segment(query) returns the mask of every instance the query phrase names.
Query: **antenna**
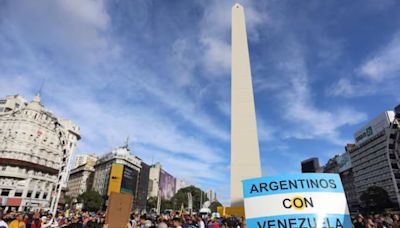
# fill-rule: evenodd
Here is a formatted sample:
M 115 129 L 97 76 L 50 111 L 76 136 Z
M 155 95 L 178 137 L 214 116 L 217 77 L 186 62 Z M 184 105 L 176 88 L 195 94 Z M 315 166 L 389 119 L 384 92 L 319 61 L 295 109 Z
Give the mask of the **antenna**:
M 40 85 L 39 89 L 37 93 L 38 96 L 41 96 L 42 91 L 45 83 L 45 79 L 43 79 Z
M 123 147 L 128 148 L 129 144 L 129 137 L 128 135 L 125 142 L 125 146 Z

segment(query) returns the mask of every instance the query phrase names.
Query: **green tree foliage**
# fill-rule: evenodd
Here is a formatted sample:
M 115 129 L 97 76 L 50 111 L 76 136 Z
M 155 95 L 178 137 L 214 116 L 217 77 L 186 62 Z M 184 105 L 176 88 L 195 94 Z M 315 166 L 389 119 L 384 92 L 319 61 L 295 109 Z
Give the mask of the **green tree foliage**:
M 174 206 L 172 201 L 170 200 L 162 199 L 161 202 L 161 212 L 167 209 L 174 209 Z M 147 208 L 150 210 L 154 208 L 155 210 L 157 207 L 157 197 L 150 197 L 147 201 Z
M 376 186 L 370 186 L 360 197 L 360 199 L 362 203 L 362 207 L 365 212 L 372 213 L 382 213 L 385 209 L 390 207 L 393 205 L 386 190 L 380 187 Z
M 162 199 L 161 202 L 161 212 L 168 209 L 175 209 L 175 208 L 172 201 L 170 200 Z
M 157 197 L 151 197 L 147 199 L 147 209 L 152 210 L 150 209 L 157 208 Z
M 64 198 L 64 202 L 67 206 L 68 204 L 68 208 L 71 208 L 73 203 L 74 198 L 70 197 L 72 196 L 65 195 Z
M 209 208 L 210 208 L 211 212 L 217 212 L 217 207 L 223 206 L 220 202 L 216 201 L 212 202 Z
M 93 211 L 97 211 L 101 209 L 103 204 L 103 199 L 99 193 L 95 191 L 87 191 L 78 196 L 77 200 L 78 200 L 79 203 L 83 203 L 83 209 L 86 210 Z
M 200 189 L 192 185 L 185 188 L 180 189 L 174 196 L 171 200 L 173 205 L 173 209 L 178 211 L 181 207 L 183 203 L 185 209 L 186 208 L 188 207 L 188 197 L 187 193 L 191 193 L 192 194 L 193 206 L 193 210 L 195 211 L 199 211 L 200 207 L 200 203 L 201 197 L 202 199 L 202 203 L 203 203 L 208 200 L 207 194 Z M 202 193 L 202 197 L 201 196 Z

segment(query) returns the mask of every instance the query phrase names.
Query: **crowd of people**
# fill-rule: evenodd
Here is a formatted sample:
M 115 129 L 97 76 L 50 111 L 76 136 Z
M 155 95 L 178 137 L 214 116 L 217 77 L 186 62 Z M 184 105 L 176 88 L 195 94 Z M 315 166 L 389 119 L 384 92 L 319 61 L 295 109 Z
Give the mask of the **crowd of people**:
M 4 213 L 0 210 L 0 228 L 32 228 L 61 227 L 84 228 L 89 227 L 94 228 L 103 227 L 105 217 L 103 213 L 76 212 L 72 213 L 68 211 L 63 213 L 61 212 L 54 216 L 48 212 L 41 211 L 31 212 L 14 212 Z
M 105 222 L 105 213 L 103 212 L 94 213 L 77 211 L 71 211 L 61 212 L 54 216 L 48 212 L 41 211 L 33 212 L 14 212 L 4 213 L 0 210 L 0 228 L 44 228 L 48 227 L 85 228 L 108 228 L 108 226 Z M 172 227 L 181 228 L 232 228 L 245 227 L 245 220 L 237 217 L 223 217 L 207 215 L 192 215 L 180 214 L 174 212 L 170 214 L 154 215 L 150 215 L 135 213 L 131 215 L 130 221 L 126 224 L 126 228 L 168 228 Z
M 353 227 L 356 228 L 400 228 L 400 219 L 398 214 L 380 214 L 365 216 L 364 216 L 360 214 L 359 215 L 352 217 Z
M 0 228 L 44 228 L 48 227 L 95 228 L 109 228 L 105 221 L 105 213 L 101 212 L 95 213 L 91 212 L 73 211 L 67 211 L 59 213 L 55 216 L 47 212 L 42 211 L 21 213 L 23 212 L 14 212 L 4 213 L 0 210 Z M 149 215 L 136 213 L 132 214 L 130 220 L 126 225 L 126 228 L 241 228 L 246 227 L 245 219 L 237 217 L 221 217 L 213 215 L 193 215 L 174 213 L 158 215 L 153 214 Z M 364 216 L 360 214 L 352 217 L 353 228 L 400 228 L 400 219 L 398 214 L 386 214 L 370 216 Z

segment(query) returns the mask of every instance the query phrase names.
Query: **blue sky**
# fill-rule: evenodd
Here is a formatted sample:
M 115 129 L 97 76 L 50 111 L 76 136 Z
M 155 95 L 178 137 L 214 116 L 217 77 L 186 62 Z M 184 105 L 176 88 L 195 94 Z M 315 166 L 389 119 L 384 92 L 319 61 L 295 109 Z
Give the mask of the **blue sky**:
M 122 145 L 126 137 L 130 135 L 132 152 L 147 162 L 160 161 L 168 172 L 208 189 L 215 188 L 222 203 L 229 203 L 230 98 L 230 14 L 233 1 L 153 1 L 149 0 L 73 1 L 66 0 L 20 1 L 0 1 L 0 96 L 19 93 L 30 100 L 43 82 L 42 103 L 55 113 L 76 122 L 81 128 L 82 139 L 76 153 L 94 152 L 104 154 L 114 147 Z M 400 63 L 400 2 L 393 0 L 361 1 L 238 1 L 245 6 L 263 171 L 264 175 L 299 172 L 300 161 L 312 156 L 320 156 L 322 163 L 335 154 L 343 152 L 345 143 L 352 142 L 352 134 L 368 120 L 400 103 L 399 91 Z

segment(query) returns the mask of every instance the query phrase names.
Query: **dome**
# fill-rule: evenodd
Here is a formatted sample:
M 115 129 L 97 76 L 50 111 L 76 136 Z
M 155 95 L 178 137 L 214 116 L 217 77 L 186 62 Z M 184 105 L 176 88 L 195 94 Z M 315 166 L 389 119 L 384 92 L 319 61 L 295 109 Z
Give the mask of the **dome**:
M 40 102 L 41 100 L 39 95 L 36 95 L 33 99 L 27 106 L 28 109 L 39 111 L 43 109 L 43 108 Z
M 123 156 L 130 155 L 130 152 L 128 148 L 126 147 L 120 147 L 113 149 L 111 153 L 117 155 L 121 155 Z

